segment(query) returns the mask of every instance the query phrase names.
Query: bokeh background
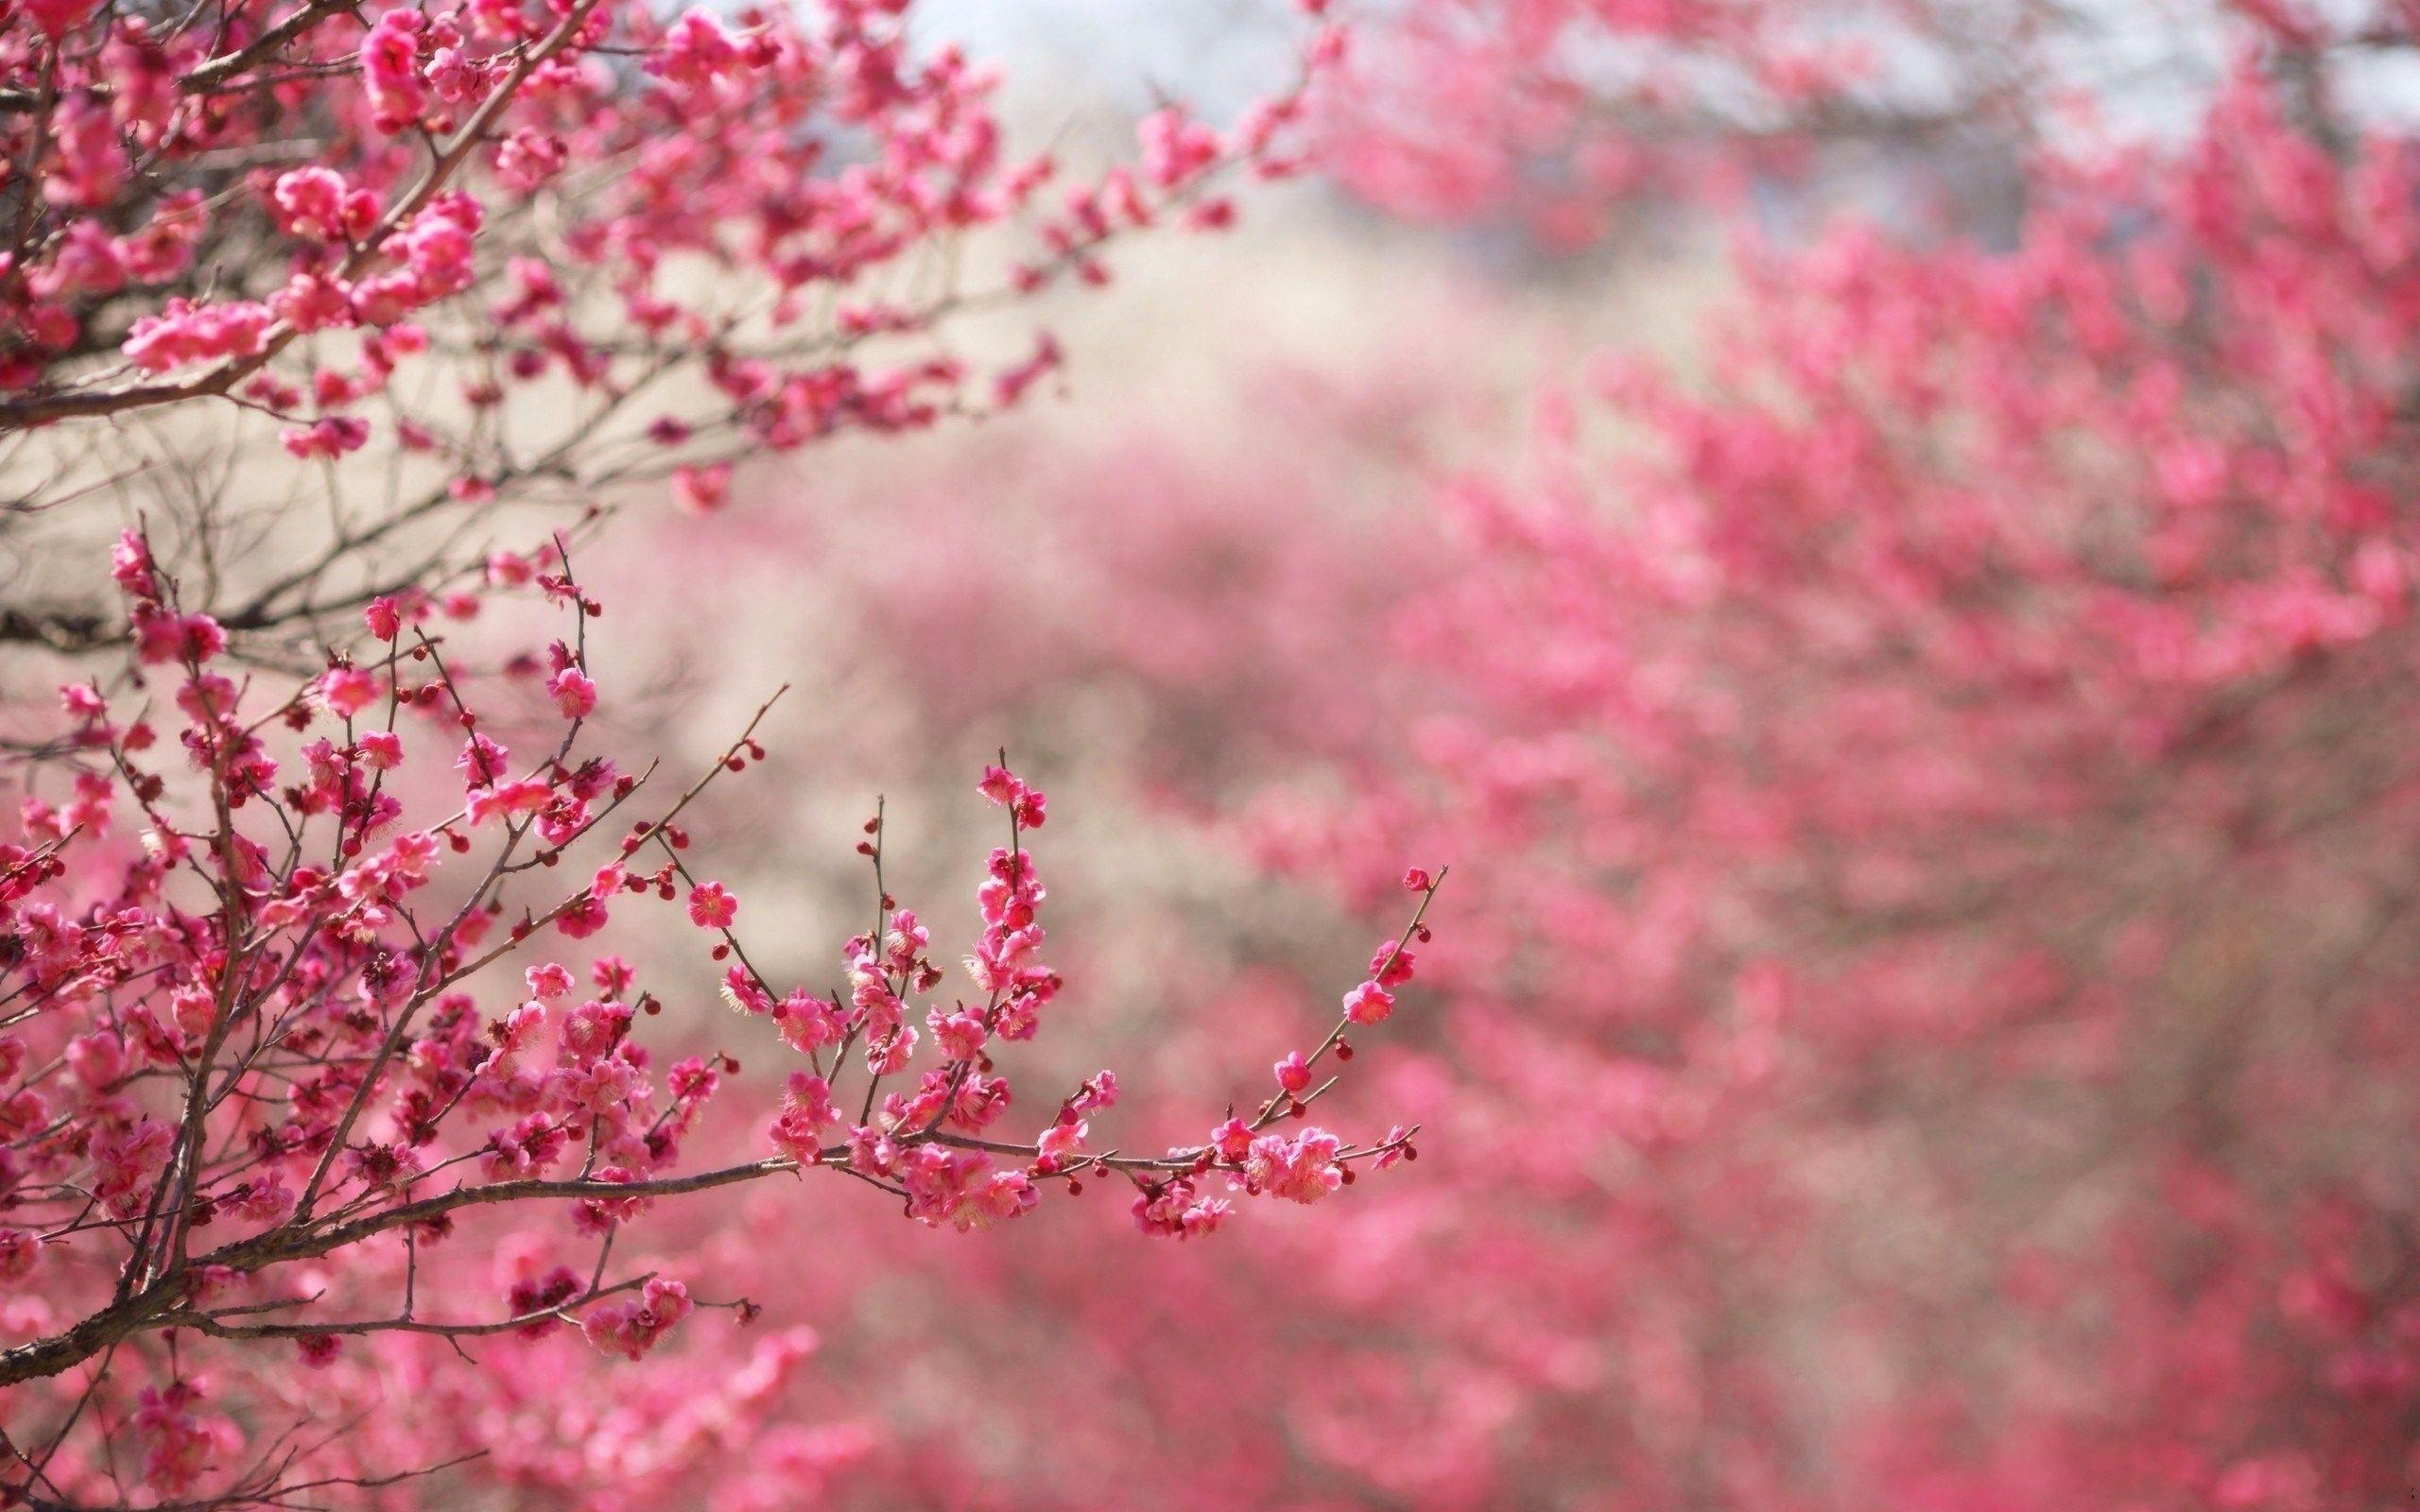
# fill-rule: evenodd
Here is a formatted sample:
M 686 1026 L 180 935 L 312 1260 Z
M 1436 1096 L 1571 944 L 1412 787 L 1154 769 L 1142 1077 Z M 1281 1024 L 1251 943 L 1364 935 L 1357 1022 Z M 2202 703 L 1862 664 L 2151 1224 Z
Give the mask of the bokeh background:
M 730 1244 L 777 1246 L 778 1311 L 820 1331 L 831 1418 L 867 1426 L 830 1464 L 834 1496 L 1017 1507 L 2399 1507 L 2420 1481 L 2420 1257 L 2414 1228 L 2409 504 L 2409 256 L 2371 241 L 2359 202 L 2407 219 L 2411 58 L 2393 46 L 2285 47 L 2250 5 L 2067 9 L 2046 42 L 2029 7 L 1873 8 L 1933 28 L 1882 51 L 1893 85 L 1787 133 L 1758 120 L 1624 93 L 1656 6 L 1448 8 L 1450 26 L 1535 31 L 1509 61 L 1463 43 L 1378 52 L 1360 146 L 1219 235 L 1133 248 L 1113 291 L 1050 312 L 1072 360 L 1048 402 L 986 425 L 743 469 L 726 512 L 637 527 L 594 560 L 624 613 L 598 643 L 661 691 L 621 715 L 700 757 L 774 680 L 797 683 L 771 765 L 717 792 L 708 819 L 736 886 L 787 919 L 772 967 L 807 976 L 864 909 L 854 827 L 887 795 L 899 894 L 963 935 L 964 866 L 990 822 L 964 776 L 1001 745 L 1053 795 L 1046 849 L 1081 1063 L 1121 1066 L 1133 1105 L 1208 1108 L 1258 1095 L 1248 1050 L 1308 1034 L 1393 907 L 1402 866 L 1453 864 L 1436 947 L 1339 1112 L 1349 1125 L 1421 1124 L 1423 1159 L 1310 1213 L 1253 1211 L 1199 1246 L 1113 1243 L 1128 1199 L 1100 1193 L 980 1242 L 935 1244 L 877 1213 L 760 1194 L 732 1208 Z M 1263 64 L 1265 15 L 1066 5 L 953 16 L 1013 63 L 1028 128 L 1113 138 L 1163 90 L 1216 100 Z
M 2273 0 L 1758 4 L 1744 0 L 1409 0 L 1365 17 L 1356 88 L 1325 106 L 1320 171 L 1243 196 L 1236 226 L 1121 247 L 1111 288 L 1058 291 L 947 339 L 1008 361 L 1046 323 L 1069 360 L 1009 414 L 749 461 L 709 512 L 632 489 L 578 561 L 610 611 L 589 631 L 605 745 L 696 767 L 781 683 L 766 760 L 709 791 L 692 824 L 769 979 L 824 982 L 872 906 L 858 828 L 884 802 L 890 889 L 946 942 L 974 938 L 976 866 L 999 826 L 970 780 L 1001 748 L 1048 795 L 1051 958 L 1071 984 L 1019 1087 L 1120 1071 L 1119 1148 L 1176 1143 L 1266 1092 L 1271 1052 L 1313 1042 L 1404 909 L 1403 868 L 1451 865 L 1417 978 L 1323 1115 L 1362 1139 L 1418 1124 L 1420 1157 L 1305 1211 L 1255 1201 L 1206 1240 L 1146 1239 L 1115 1181 L 981 1235 L 927 1232 L 835 1183 L 773 1183 L 655 1216 L 629 1244 L 765 1305 L 761 1343 L 701 1318 L 640 1371 L 606 1372 L 571 1338 L 458 1384 L 440 1349 L 383 1355 L 342 1389 L 459 1420 L 491 1458 L 412 1497 L 473 1506 L 1638 1512 L 2385 1512 L 2420 1497 L 2420 639 L 2411 621 L 2420 360 L 2420 11 Z M 1017 132 L 1106 155 L 1166 96 L 1232 111 L 1283 68 L 1295 21 L 1252 6 L 966 0 L 917 23 L 1005 64 Z M 695 934 L 666 909 L 617 946 L 658 961 L 666 1054 L 735 1042 Z M 767 1048 L 738 1074 L 763 1102 L 786 1070 Z

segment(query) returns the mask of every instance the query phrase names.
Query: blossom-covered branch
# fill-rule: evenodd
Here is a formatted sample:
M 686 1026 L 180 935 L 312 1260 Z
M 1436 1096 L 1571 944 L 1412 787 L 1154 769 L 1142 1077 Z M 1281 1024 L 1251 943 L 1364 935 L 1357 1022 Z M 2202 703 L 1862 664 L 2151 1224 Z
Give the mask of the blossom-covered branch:
M 1092 1148 L 1092 1124 L 1118 1099 L 1112 1072 L 1088 1078 L 1028 1138 L 1002 1138 L 1012 1092 L 998 1055 L 1040 1032 L 1063 980 L 1042 958 L 1044 889 L 1027 839 L 1046 818 L 1046 798 L 1000 764 L 981 782 L 1009 822 L 979 891 L 984 930 L 966 962 L 973 996 L 946 996 L 925 927 L 881 888 L 882 824 L 861 846 L 876 868 L 875 926 L 847 944 L 844 992 L 774 983 L 750 963 L 732 889 L 694 874 L 685 813 L 710 783 L 761 760 L 767 704 L 688 788 L 649 807 L 650 777 L 582 749 L 596 701 L 585 628 L 603 608 L 578 584 L 560 541 L 529 558 L 525 588 L 570 618 L 571 630 L 503 678 L 475 673 L 429 631 L 429 611 L 378 599 L 364 613 L 369 648 L 288 689 L 222 672 L 227 641 L 130 531 L 113 558 L 145 684 L 169 688 L 174 725 L 120 714 L 91 683 L 65 688 L 75 800 L 26 807 L 26 843 L 0 848 L 0 902 L 10 945 L 0 1003 L 0 1271 L 39 1287 L 55 1329 L 0 1352 L 17 1465 L 0 1483 L 26 1496 L 103 1475 L 128 1417 L 81 1407 L 94 1393 L 146 1418 L 140 1484 L 164 1499 L 275 1500 L 220 1472 L 231 1419 L 206 1415 L 190 1336 L 254 1349 L 284 1340 L 303 1366 L 324 1366 L 360 1335 L 524 1339 L 569 1323 L 605 1351 L 639 1359 L 698 1306 L 685 1278 L 614 1264 L 616 1237 L 658 1201 L 821 1169 L 888 1191 L 921 1223 L 963 1230 L 1015 1217 L 1088 1175 L 1126 1178 L 1146 1231 L 1202 1234 L 1229 1211 L 1212 1184 L 1305 1202 L 1410 1152 L 1407 1129 L 1356 1145 L 1323 1130 L 1273 1131 L 1314 1101 L 1303 1070 L 1387 1012 L 1437 883 L 1415 873 L 1418 906 L 1314 1054 L 1289 1057 L 1258 1116 L 1154 1158 Z M 743 1037 L 800 1061 L 765 1132 L 771 1154 L 684 1171 L 683 1152 L 740 1065 L 728 1050 L 660 1063 L 636 1029 L 663 1006 L 625 958 L 601 953 L 578 975 L 548 942 L 604 942 L 618 912 L 677 902 L 726 967 L 723 993 L 750 1021 Z M 429 1306 L 418 1283 L 462 1221 L 494 1211 L 567 1256 L 467 1316 L 458 1288 Z M 516 754 L 496 732 L 533 719 L 535 754 Z
M 1141 230 L 1226 226 L 1239 180 L 1291 175 L 1305 93 L 1342 57 L 1342 32 L 1322 25 L 1303 40 L 1295 75 L 1217 129 L 1172 102 L 1142 121 L 1131 160 L 1082 172 L 1049 153 L 1018 156 L 996 112 L 997 73 L 914 37 L 907 0 L 815 0 L 805 9 L 694 9 L 670 19 L 617 0 L 372 6 L 106 6 L 77 0 L 27 8 L 0 31 L 0 462 L 29 482 L 0 530 L 39 544 L 33 523 L 60 505 L 155 479 L 164 507 L 152 534 L 173 557 L 164 521 L 234 567 L 226 538 L 257 529 L 237 481 L 288 456 L 313 465 L 276 474 L 278 550 L 210 579 L 206 608 L 232 635 L 293 650 L 377 595 L 450 597 L 475 574 L 498 505 L 547 509 L 568 529 L 614 490 L 665 489 L 694 510 L 720 507 L 736 459 L 788 452 L 846 432 L 900 432 L 1015 405 L 1062 363 L 1056 339 L 1037 330 L 1021 354 L 969 358 L 946 335 L 958 317 L 1016 303 L 1058 284 L 1105 284 L 1110 245 Z M 108 604 L 72 595 L 10 605 L 0 637 L 81 652 L 108 646 L 124 627 Z M 219 437 L 128 426 L 130 416 L 208 412 Z

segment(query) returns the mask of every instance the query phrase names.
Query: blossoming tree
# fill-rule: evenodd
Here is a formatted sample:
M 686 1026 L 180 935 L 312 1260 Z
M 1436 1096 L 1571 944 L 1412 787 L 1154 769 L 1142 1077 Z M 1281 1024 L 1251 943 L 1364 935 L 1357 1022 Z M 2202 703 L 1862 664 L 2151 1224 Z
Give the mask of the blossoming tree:
M 594 1358 L 643 1359 L 702 1307 L 750 1323 L 758 1306 L 698 1272 L 705 1249 L 636 1262 L 649 1210 L 744 1183 L 823 1177 L 873 1190 L 925 1226 L 969 1230 L 1024 1214 L 1050 1189 L 1123 1182 L 1144 1231 L 1189 1238 L 1219 1228 L 1237 1193 L 1306 1204 L 1413 1152 L 1406 1128 L 1352 1141 L 1301 1121 L 1410 974 L 1434 879 L 1414 872 L 1410 921 L 1257 1102 L 1165 1154 L 1121 1151 L 1097 1131 L 1118 1095 L 1108 1070 L 1016 1111 L 1003 1053 L 1040 1032 L 1063 982 L 1044 958 L 1033 835 L 1046 800 L 1001 763 L 981 782 L 1007 820 L 978 890 L 983 927 L 954 989 L 924 925 L 885 888 L 882 814 L 867 821 L 868 919 L 829 992 L 767 977 L 751 962 L 738 899 L 691 847 L 689 805 L 765 755 L 769 703 L 701 773 L 681 780 L 597 750 L 587 627 L 605 610 L 571 565 L 614 489 L 642 483 L 711 511 L 738 456 L 1013 404 L 1060 360 L 1050 338 L 991 367 L 950 354 L 946 323 L 1068 280 L 1100 284 L 1111 239 L 1159 223 L 1224 224 L 1223 180 L 1292 171 L 1280 138 L 1340 44 L 1325 30 L 1305 43 L 1302 79 L 1219 131 L 1170 105 L 1144 121 L 1138 160 L 1060 188 L 1056 163 L 1008 154 L 985 70 L 911 43 L 904 3 L 679 15 L 589 0 L 562 4 L 124 6 L 22 5 L 0 21 L 0 443 L 20 487 L 9 529 L 56 521 L 67 591 L 0 613 L 0 636 L 72 668 L 51 713 L 10 713 L 28 795 L 0 860 L 0 1504 L 203 1507 L 463 1498 L 482 1472 L 594 1503 L 646 1481 L 548 1469 L 493 1416 L 575 1333 Z M 666 1061 L 649 1043 L 654 968 L 614 953 L 616 916 L 652 903 L 683 909 L 743 1019 L 719 1050 Z M 692 1362 L 672 1395 L 738 1416 L 806 1352 L 786 1332 L 735 1370 Z M 739 1054 L 789 1067 L 751 1111 Z M 470 623 L 518 610 L 554 622 L 530 641 Z M 763 1471 L 798 1478 L 844 1453 L 826 1443 Z M 142 514 L 102 553 L 89 515 Z

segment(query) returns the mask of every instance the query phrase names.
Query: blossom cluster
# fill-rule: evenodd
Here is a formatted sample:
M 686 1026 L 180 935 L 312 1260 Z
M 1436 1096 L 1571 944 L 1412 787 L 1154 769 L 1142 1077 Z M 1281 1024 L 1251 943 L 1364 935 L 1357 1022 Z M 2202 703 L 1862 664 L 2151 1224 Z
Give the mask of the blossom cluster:
M 320 625 L 372 597 L 476 573 L 476 562 L 407 550 L 421 524 L 526 503 L 585 519 L 609 489 L 644 487 L 700 512 L 722 506 L 737 458 L 785 454 L 846 433 L 903 433 L 1025 403 L 1065 361 L 1057 338 L 1037 329 L 1023 352 L 975 359 L 946 336 L 961 318 L 1064 285 L 1107 284 L 1113 244 L 1140 233 L 1219 230 L 1234 222 L 1238 187 L 1299 173 L 1305 102 L 1345 57 L 1344 31 L 1309 11 L 1291 75 L 1219 126 L 1169 100 L 1136 123 L 1131 151 L 1095 162 L 1018 149 L 1001 117 L 999 73 L 925 35 L 906 0 L 839 0 L 668 14 L 620 0 L 490 0 L 355 8 L 250 0 L 153 14 L 79 4 L 30 8 L 0 27 L 0 143 L 13 212 L 0 239 L 0 432 L 61 431 L 63 455 L 108 440 L 158 452 L 142 465 L 177 467 L 188 442 L 128 438 L 125 416 L 194 404 L 233 425 L 233 441 L 333 469 L 340 507 L 315 561 L 300 529 L 280 574 L 214 587 L 210 609 L 237 638 Z M 92 651 L 114 640 L 111 603 L 31 604 L 0 637 Z M 120 478 L 63 462 L 41 483 L 38 503 L 90 497 Z
M 1115 234 L 1173 215 L 1208 227 L 1232 215 L 1212 181 L 1238 163 L 1270 176 L 1293 171 L 1278 137 L 1300 112 L 1300 86 L 1253 108 L 1231 131 L 1215 131 L 1172 104 L 1143 122 L 1138 161 L 1043 202 L 1060 167 L 1048 158 L 1013 159 L 990 102 L 997 78 L 947 47 L 921 60 L 907 45 L 905 6 L 879 0 L 833 0 L 815 12 L 689 10 L 666 21 L 643 9 L 580 0 L 553 7 L 485 4 L 375 9 L 355 25 L 326 8 L 240 7 L 205 31 L 88 6 L 61 8 L 0 38 L 7 90 L 36 106 L 8 115 L 9 154 L 33 163 L 37 193 L 16 232 L 5 292 L 7 414 L 12 423 L 112 412 L 200 395 L 239 395 L 281 411 L 343 409 L 386 387 L 397 362 L 420 350 L 422 313 L 481 286 L 502 335 L 493 379 L 526 383 L 553 370 L 592 387 L 625 372 L 619 332 L 636 334 L 632 353 L 703 356 L 736 421 L 771 445 L 793 444 L 843 423 L 906 425 L 929 416 L 966 375 L 926 361 L 875 375 L 829 359 L 859 337 L 916 332 L 972 291 L 917 303 L 850 293 L 833 332 L 807 324 L 818 290 L 865 290 L 932 245 L 1024 216 L 1031 248 L 1010 280 L 1027 290 L 1065 274 L 1101 280 L 1098 249 Z M 278 376 L 269 362 L 301 337 L 333 329 L 362 332 L 355 360 Z M 500 228 L 489 187 L 515 197 L 543 196 L 564 212 L 543 246 Z M 748 304 L 717 309 L 691 291 L 690 262 L 754 277 Z M 275 254 L 253 266 L 196 254 L 252 235 Z M 1328 32 L 1304 54 L 1310 71 L 1332 66 L 1341 43 Z M 113 350 L 137 370 L 128 379 L 83 360 Z M 744 324 L 773 344 L 753 354 L 732 339 Z M 872 144 L 833 171 L 844 133 Z

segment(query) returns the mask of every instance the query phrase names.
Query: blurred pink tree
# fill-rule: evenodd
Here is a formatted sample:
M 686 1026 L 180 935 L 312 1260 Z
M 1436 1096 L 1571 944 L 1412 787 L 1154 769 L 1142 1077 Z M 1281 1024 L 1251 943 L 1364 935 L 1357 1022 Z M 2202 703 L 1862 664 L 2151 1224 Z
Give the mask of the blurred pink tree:
M 2420 1236 L 2411 1001 L 2420 982 L 2412 424 L 2420 316 L 2420 141 L 2355 85 L 2420 43 L 2408 9 L 2342 17 L 2264 4 L 2212 18 L 2221 76 L 2186 124 L 2057 136 L 2050 94 L 2022 94 L 2023 215 L 2004 238 L 1843 223 L 1804 247 L 1754 253 L 1698 380 L 1616 358 L 1541 400 L 1534 463 L 1473 470 L 1369 541 L 1299 507 L 1309 487 L 1275 469 L 1199 464 L 1193 505 L 1155 503 L 1097 549 L 1142 596 L 1089 611 L 1110 625 L 1234 622 L 1248 677 L 1210 679 L 1155 637 L 1108 631 L 1059 652 L 1163 689 L 1171 760 L 1284 730 L 1293 773 L 1243 830 L 1272 866 L 1368 906 L 1403 853 L 1453 852 L 1469 924 L 1421 962 L 1443 1002 L 1404 1031 L 1419 1051 L 1371 1091 L 1443 1133 L 1416 1182 L 1255 1252 L 1153 1260 L 1026 1249 L 976 1276 L 1000 1304 L 1046 1299 L 1091 1366 L 971 1340 L 986 1387 L 1016 1368 L 1049 1373 L 1056 1423 L 994 1500 L 1014 1506 L 2165 1509 L 2361 1512 L 2403 1503 L 2420 1470 Z M 1419 47 L 1469 45 L 1475 102 L 1510 110 L 1494 69 L 1508 46 L 1565 82 L 1573 112 L 1627 105 L 1585 91 L 1626 33 L 1753 8 L 1595 6 L 1471 10 Z M 1252 618 L 1309 560 L 1340 566 L 1324 641 L 1303 647 Z M 1757 174 L 1802 134 L 1708 128 L 1700 145 Z M 1465 151 L 1493 142 L 1409 74 L 1404 110 Z M 1496 211 L 1449 164 L 1424 202 L 1459 216 Z M 1765 33 L 1709 28 L 1680 39 L 1766 67 Z M 1107 485 L 1095 511 L 1187 474 L 1161 458 Z M 1426 137 L 1354 145 L 1392 173 L 1413 173 Z M 1661 103 L 1688 108 L 1687 67 L 1658 76 Z M 1627 179 L 1587 192 L 1617 217 Z M 1159 511 L 1185 522 L 1151 557 Z M 2038 56 L 1994 60 L 2047 79 Z

